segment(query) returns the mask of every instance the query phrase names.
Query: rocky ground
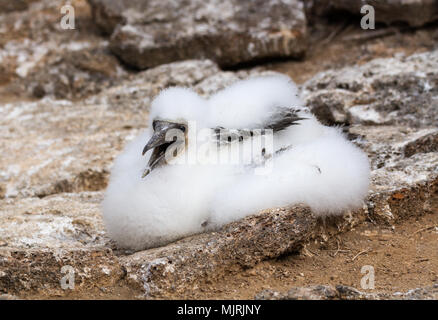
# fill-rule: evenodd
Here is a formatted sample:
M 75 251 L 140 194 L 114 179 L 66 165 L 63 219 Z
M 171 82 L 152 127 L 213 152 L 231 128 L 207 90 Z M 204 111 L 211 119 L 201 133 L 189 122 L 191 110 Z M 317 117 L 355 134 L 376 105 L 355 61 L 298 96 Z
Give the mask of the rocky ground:
M 64 30 L 60 26 L 62 1 L 34 0 L 0 1 L 0 229 L 0 298 L 96 298 L 100 299 L 199 298 L 294 299 L 437 299 L 438 269 L 438 52 L 438 4 L 435 0 L 381 1 L 384 5 L 376 7 L 377 30 L 360 30 L 359 1 L 317 1 L 279 0 L 261 1 L 251 8 L 236 1 L 189 1 L 187 6 L 165 1 L 151 1 L 146 8 L 141 0 L 108 1 L 92 0 L 70 0 L 75 10 L 75 30 Z M 351 140 L 368 153 L 372 166 L 372 185 L 363 208 L 341 217 L 318 221 L 306 207 L 274 208 L 228 225 L 218 232 L 196 235 L 163 247 L 134 253 L 120 250 L 108 239 L 102 222 L 100 205 L 113 161 L 125 144 L 146 127 L 150 100 L 163 88 L 173 85 L 191 86 L 205 96 L 241 78 L 274 72 L 287 73 L 297 82 L 308 105 L 326 125 L 342 125 Z M 374 267 L 375 289 L 361 287 L 363 265 Z M 62 289 L 61 282 L 74 274 L 74 288 Z

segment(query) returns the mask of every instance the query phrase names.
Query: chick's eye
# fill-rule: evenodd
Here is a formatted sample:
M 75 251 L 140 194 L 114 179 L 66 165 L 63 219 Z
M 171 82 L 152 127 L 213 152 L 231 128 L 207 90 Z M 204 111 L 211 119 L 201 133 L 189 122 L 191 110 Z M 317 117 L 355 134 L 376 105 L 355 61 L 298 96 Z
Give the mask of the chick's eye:
M 186 126 L 182 125 L 179 127 L 181 131 L 185 133 L 186 131 Z

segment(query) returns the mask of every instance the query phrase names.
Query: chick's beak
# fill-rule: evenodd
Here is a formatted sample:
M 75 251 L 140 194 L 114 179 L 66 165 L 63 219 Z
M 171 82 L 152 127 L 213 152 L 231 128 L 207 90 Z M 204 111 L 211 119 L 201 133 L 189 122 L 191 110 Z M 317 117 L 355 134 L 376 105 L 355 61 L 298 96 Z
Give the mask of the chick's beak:
M 168 146 L 172 144 L 175 140 L 170 141 L 166 140 L 168 131 L 174 129 L 184 130 L 183 126 L 179 124 L 166 121 L 156 120 L 153 124 L 154 129 L 154 133 L 143 149 L 142 154 L 143 156 L 149 150 L 154 149 L 149 159 L 147 168 L 144 171 L 142 177 L 143 178 L 151 172 L 155 167 L 159 165 L 164 164 L 165 158 L 165 153 Z
M 155 130 L 153 135 L 147 143 L 144 148 L 142 152 L 143 157 L 145 153 L 150 150 L 165 144 L 166 143 L 167 143 L 165 139 L 167 130 L 163 129 L 165 130 L 156 131 Z

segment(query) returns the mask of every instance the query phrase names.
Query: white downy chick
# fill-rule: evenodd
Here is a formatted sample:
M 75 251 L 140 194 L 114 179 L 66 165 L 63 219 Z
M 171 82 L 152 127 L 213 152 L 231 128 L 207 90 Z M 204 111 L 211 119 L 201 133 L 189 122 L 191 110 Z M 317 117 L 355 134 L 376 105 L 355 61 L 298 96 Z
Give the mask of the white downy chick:
M 341 214 L 346 211 L 360 206 L 368 191 L 369 177 L 369 164 L 367 156 L 357 147 L 345 138 L 339 129 L 326 127 L 320 124 L 299 99 L 297 88 L 287 76 L 268 76 L 239 81 L 214 95 L 207 101 L 189 89 L 173 88 L 162 91 L 154 100 L 151 107 L 149 130 L 129 144 L 115 162 L 103 204 L 103 215 L 110 237 L 122 247 L 137 250 L 163 245 L 189 235 L 218 228 L 227 223 L 269 208 L 286 206 L 302 203 L 310 206 L 317 215 Z M 261 160 L 248 165 L 248 158 L 254 157 L 254 150 L 246 152 L 244 147 L 252 143 L 251 136 L 258 129 L 272 130 L 273 146 Z M 243 148 L 239 161 L 233 164 L 215 163 L 218 155 L 226 154 L 233 150 Z M 166 152 L 177 147 L 182 147 L 175 157 L 167 162 Z M 256 174 L 254 167 L 267 166 L 269 170 L 262 174 Z M 172 128 L 180 133 L 179 141 L 172 142 Z M 141 150 L 148 153 L 143 158 Z

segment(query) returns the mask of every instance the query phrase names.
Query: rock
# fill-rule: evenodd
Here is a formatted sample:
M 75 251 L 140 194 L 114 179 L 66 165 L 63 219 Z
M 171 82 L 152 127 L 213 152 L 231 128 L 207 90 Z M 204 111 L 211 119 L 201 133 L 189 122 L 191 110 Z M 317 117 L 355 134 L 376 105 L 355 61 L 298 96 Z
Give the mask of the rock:
M 27 10 L 0 15 L 0 87 L 0 95 L 31 98 L 41 98 L 45 96 L 50 96 L 61 99 L 78 99 L 98 92 L 126 75 L 117 58 L 108 51 L 108 41 L 98 35 L 97 30 L 93 30 L 93 26 L 88 6 L 85 0 L 75 0 L 70 2 L 75 9 L 75 30 L 63 30 L 60 24 L 60 3 L 46 0 L 39 0 L 30 6 Z M 22 1 L 8 1 L 12 3 L 18 3 Z
M 0 300 L 17 300 L 19 299 L 15 296 L 7 294 L 0 294 Z
M 397 292 L 390 294 L 382 292 L 375 292 L 369 293 L 360 291 L 352 287 L 341 285 L 332 286 L 326 285 L 318 285 L 306 287 L 297 287 L 291 288 L 288 292 L 284 293 L 272 290 L 265 290 L 259 293 L 255 297 L 256 300 L 436 300 L 438 297 L 438 283 L 431 286 L 423 288 L 418 288 L 410 290 L 405 293 Z
M 438 169 L 435 165 L 438 160 L 438 153 L 435 151 L 417 153 L 407 158 L 404 153 L 405 147 L 414 141 L 423 139 L 432 133 L 436 132 L 436 128 L 432 127 L 420 129 L 410 128 L 399 126 L 375 126 L 357 125 L 350 128 L 349 131 L 360 137 L 353 141 L 368 153 L 371 164 L 373 185 L 371 189 L 374 193 L 384 190 L 390 191 L 402 188 L 416 183 L 420 183 L 427 180 L 432 181 L 438 173 Z M 389 180 L 393 180 L 393 183 L 388 183 Z
M 0 292 L 14 293 L 18 295 L 27 292 L 39 293 L 42 296 L 49 296 L 62 295 L 72 291 L 73 288 L 76 293 L 86 291 L 99 286 L 113 287 L 123 275 L 123 272 L 111 252 L 107 250 L 77 250 L 71 249 L 67 251 L 55 251 L 40 249 L 36 250 L 28 249 L 7 249 L 0 248 L 0 270 L 2 270 L 0 277 Z M 64 289 L 61 285 L 61 281 L 63 277 L 68 276 L 69 270 L 74 274 L 74 287 L 70 289 Z M 66 267 L 69 269 L 62 269 Z
M 104 32 L 111 33 L 111 48 L 124 62 L 137 68 L 143 69 L 175 61 L 190 59 L 211 59 L 223 66 L 232 66 L 240 63 L 275 57 L 301 57 L 305 51 L 306 21 L 302 3 L 297 0 L 278 0 L 245 2 L 234 0 L 221 1 L 211 0 L 206 1 L 194 0 L 188 2 L 150 1 L 133 0 L 117 1 L 89 0 L 93 10 L 93 14 L 98 24 Z
M 99 209 L 99 204 L 103 194 L 89 193 L 77 193 L 52 196 L 44 199 L 33 198 L 0 200 L 1 213 L 0 218 L 0 241 L 5 243 L 0 249 L 0 293 L 21 295 L 26 292 L 39 292 L 42 296 L 47 295 L 51 296 L 66 294 L 69 290 L 65 291 L 61 286 L 61 279 L 66 275 L 66 271 L 61 268 L 66 266 L 71 269 L 74 275 L 75 292 L 86 291 L 98 286 L 113 287 L 123 276 L 123 270 L 112 252 L 104 231 Z
M 206 79 L 216 74 L 222 73 L 214 62 L 207 60 L 186 60 L 186 61 L 170 63 L 146 70 L 130 76 L 117 84 L 95 96 L 91 97 L 87 100 L 87 104 L 108 104 L 114 110 L 118 110 L 122 112 L 127 109 L 133 112 L 137 112 L 140 110 L 147 111 L 151 101 L 161 90 L 170 86 L 175 86 L 194 87 Z M 147 114 L 143 114 L 145 125 Z
M 110 166 L 115 156 L 123 146 L 127 137 L 138 131 L 138 129 L 128 130 L 124 127 L 128 124 L 140 129 L 145 117 L 128 111 L 121 115 L 114 111 L 108 110 L 106 105 L 97 105 L 89 106 L 82 103 L 74 103 L 69 101 L 46 99 L 30 102 L 13 102 L 0 105 L 2 139 L 0 145 L 3 155 L 0 160 L 0 182 L 4 189 L 4 197 L 42 197 L 52 194 L 67 192 L 94 191 L 105 189 Z
M 408 1 L 404 0 L 334 0 L 320 0 L 316 1 L 310 0 L 306 0 L 309 10 L 313 13 L 319 15 L 325 15 L 329 14 L 335 10 L 342 10 L 347 11 L 355 15 L 361 15 L 361 7 L 366 4 L 374 6 L 375 12 L 375 19 L 380 22 L 388 24 L 396 22 L 403 22 L 413 26 L 421 26 L 438 18 L 438 2 L 435 0 L 412 0 Z
M 12 1 L 8 0 L 0 0 L 0 13 L 8 13 L 14 11 L 22 11 L 27 9 L 30 1 L 28 0 L 16 0 Z
M 116 257 L 111 249 L 113 245 L 105 234 L 100 213 L 100 203 L 103 196 L 102 192 L 83 192 L 48 196 L 42 199 L 34 198 L 0 200 L 0 242 L 6 243 L 0 249 L 0 292 L 19 294 L 46 290 L 46 295 L 63 294 L 59 283 L 63 275 L 60 270 L 64 266 L 72 266 L 76 275 L 75 282 L 80 290 L 89 290 L 97 286 L 112 287 L 126 278 L 132 287 L 144 288 L 144 294 L 151 295 L 170 290 L 180 290 L 190 283 L 195 283 L 201 279 L 216 278 L 232 271 L 250 267 L 263 260 L 298 250 L 315 226 L 315 220 L 307 208 L 299 207 L 288 209 L 270 210 L 228 225 L 219 231 L 197 235 L 179 241 L 164 247 L 139 252 L 131 255 L 124 253 Z M 32 265 L 31 273 L 28 266 Z
M 418 288 L 412 289 L 403 294 L 400 295 L 399 293 L 395 294 L 392 295 L 396 299 L 400 298 L 408 300 L 437 300 L 438 298 L 438 283 L 436 283 L 432 286 L 431 286 L 423 288 Z
M 21 249 L 34 249 L 43 248 L 57 250 L 67 250 L 92 248 L 103 249 L 109 248 L 109 240 L 105 235 L 99 207 L 100 202 L 103 198 L 102 192 L 80 192 L 76 193 L 66 193 L 49 196 L 44 198 L 4 199 L 0 202 L 2 213 L 0 217 L 0 224 L 2 247 Z
M 129 0 L 116 1 L 94 0 L 89 0 L 92 10 L 93 19 L 99 27 L 103 33 L 110 36 L 118 24 L 125 24 L 126 20 L 123 15 L 124 9 L 130 5 Z
M 187 285 L 206 280 L 218 279 L 228 273 L 253 266 L 263 260 L 299 250 L 303 243 L 308 240 L 315 226 L 316 222 L 309 209 L 304 207 L 295 207 L 290 209 L 278 209 L 268 210 L 257 215 L 248 217 L 237 222 L 229 224 L 217 232 L 203 234 L 181 240 L 161 248 L 146 250 L 121 258 L 121 263 L 125 266 L 129 278 L 138 285 L 144 288 L 145 294 L 153 296 L 164 291 L 182 291 Z
M 112 86 L 118 80 L 126 75 L 114 56 L 106 52 L 104 48 L 88 48 L 86 49 L 57 51 L 46 56 L 44 64 L 38 64 L 29 71 L 21 69 L 20 78 L 10 84 L 6 89 L 16 92 L 26 92 L 30 97 L 41 98 L 45 96 L 50 96 L 59 99 L 76 99 L 88 96 L 99 92 L 104 88 Z
M 438 60 L 438 50 L 405 57 L 400 57 L 385 59 L 376 59 L 360 66 L 348 67 L 338 70 L 330 70 L 318 74 L 303 85 L 303 95 L 311 109 L 315 111 L 320 120 L 328 124 L 336 123 L 381 125 L 386 124 L 417 126 L 438 125 Z
M 410 157 L 417 153 L 438 152 L 438 130 L 433 132 L 422 136 L 412 141 L 407 143 L 404 148 L 404 154 L 406 157 Z
M 340 285 L 337 286 L 319 285 L 307 287 L 297 287 L 291 288 L 286 294 L 271 290 L 265 290 L 259 293 L 255 297 L 256 300 L 357 300 L 368 299 L 372 296 L 369 294 L 363 293 L 351 287 Z
M 431 213 L 433 207 L 432 202 L 437 200 L 438 186 L 438 152 L 418 153 L 406 159 L 403 151 L 406 145 L 412 141 L 428 135 L 436 130 L 435 128 L 427 128 L 419 130 L 400 126 L 362 126 L 353 126 L 350 131 L 361 137 L 356 142 L 361 148 L 367 152 L 371 162 L 371 184 L 367 203 L 366 216 L 370 217 L 380 223 L 392 225 L 396 222 L 414 215 L 419 215 L 427 212 Z

